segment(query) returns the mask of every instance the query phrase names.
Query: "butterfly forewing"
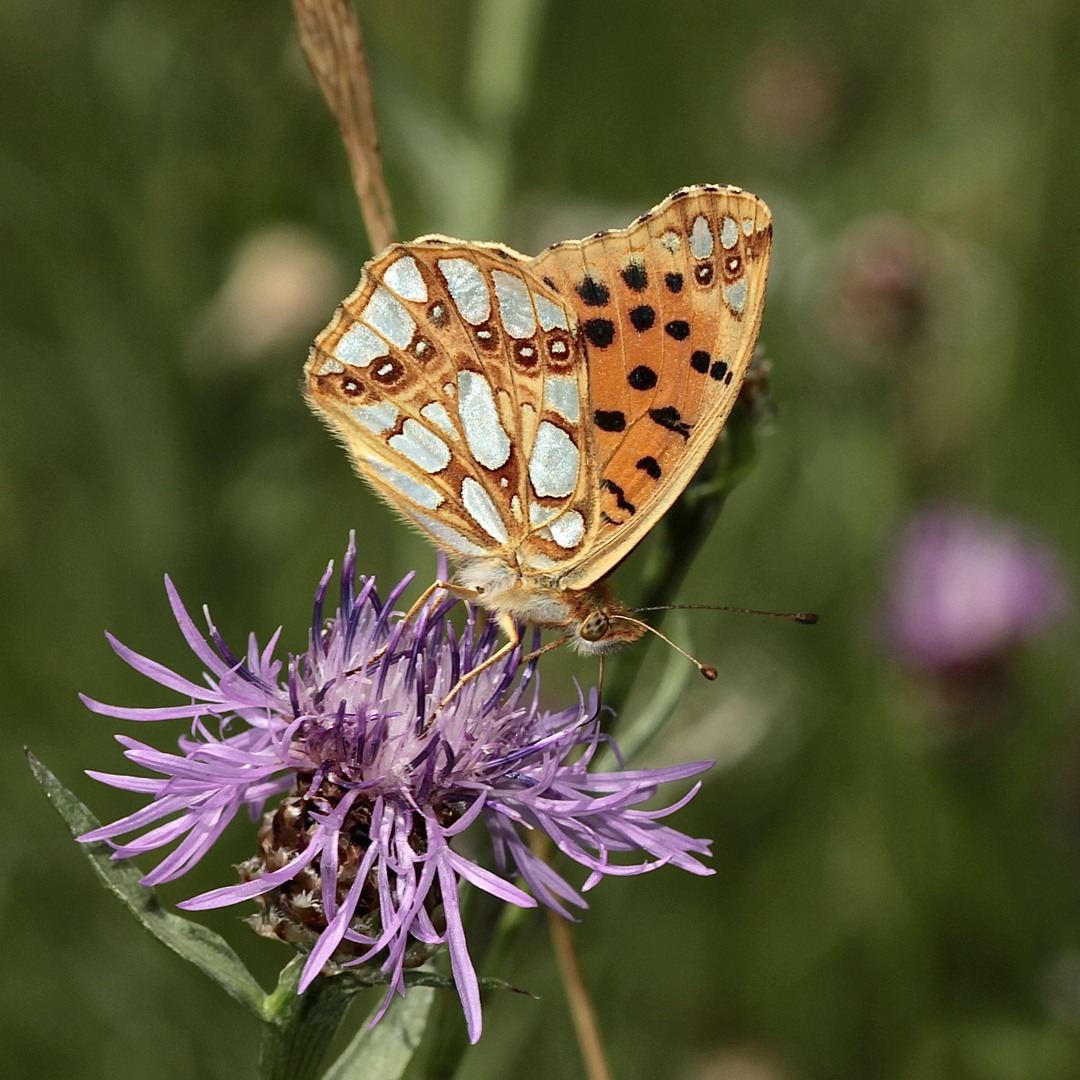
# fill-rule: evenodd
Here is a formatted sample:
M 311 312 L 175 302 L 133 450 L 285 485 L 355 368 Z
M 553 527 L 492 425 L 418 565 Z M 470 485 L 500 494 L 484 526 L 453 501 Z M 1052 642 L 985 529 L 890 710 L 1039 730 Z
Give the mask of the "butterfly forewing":
M 564 588 L 584 588 L 603 576 L 632 549 L 680 493 L 714 442 L 737 397 L 757 339 L 771 247 L 771 218 L 767 207 L 754 196 L 736 189 L 707 185 L 678 192 L 626 229 L 598 234 L 583 241 L 557 244 L 533 260 L 532 268 L 576 309 L 588 368 L 590 401 L 582 408 L 592 428 L 586 433 L 595 447 L 590 485 L 593 498 L 590 535 L 580 558 L 563 577 Z

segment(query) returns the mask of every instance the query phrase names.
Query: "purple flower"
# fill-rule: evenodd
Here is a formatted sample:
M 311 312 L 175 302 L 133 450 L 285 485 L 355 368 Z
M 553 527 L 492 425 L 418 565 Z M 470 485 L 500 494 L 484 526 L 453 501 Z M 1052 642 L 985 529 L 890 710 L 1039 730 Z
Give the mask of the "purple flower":
M 607 874 L 634 875 L 668 863 L 696 874 L 712 874 L 694 855 L 709 855 L 709 844 L 662 825 L 659 820 L 688 802 L 699 785 L 667 809 L 637 810 L 663 782 L 681 780 L 706 770 L 708 761 L 661 769 L 588 774 L 587 768 L 601 740 L 595 695 L 559 712 L 541 712 L 531 664 L 518 675 L 520 652 L 480 673 L 446 707 L 437 707 L 461 676 L 477 667 L 499 647 L 493 623 L 480 630 L 470 607 L 460 637 L 447 618 L 454 601 L 428 605 L 409 623 L 392 610 L 411 574 L 381 603 L 372 578 L 354 580 L 355 548 L 351 541 L 341 576 L 341 607 L 323 624 L 323 608 L 333 564 L 319 583 L 308 650 L 284 663 L 273 658 L 280 630 L 262 650 L 252 636 L 245 658 L 235 657 L 208 618 L 209 641 L 198 631 L 168 578 L 165 585 L 181 632 L 207 671 L 203 687 L 108 638 L 118 654 L 135 669 L 190 699 L 185 705 L 145 709 L 108 706 L 83 697 L 90 710 L 125 720 L 192 720 L 174 755 L 120 735 L 127 758 L 162 778 L 89 773 L 107 784 L 151 796 L 145 808 L 81 837 L 88 841 L 136 834 L 125 844 L 114 843 L 116 859 L 179 843 L 143 880 L 148 886 L 177 878 L 198 862 L 242 807 L 257 821 L 270 798 L 285 797 L 262 817 L 257 855 L 241 867 L 242 882 L 203 894 L 179 905 L 195 911 L 256 899 L 263 910 L 254 922 L 258 932 L 292 942 L 308 954 L 301 991 L 325 969 L 377 962 L 390 983 L 384 1009 L 395 991 L 404 993 L 404 967 L 420 963 L 446 942 L 472 1041 L 482 1030 L 478 982 L 467 950 L 458 899 L 460 878 L 516 906 L 535 906 L 537 899 L 569 917 L 563 902 L 587 907 L 579 892 L 528 848 L 521 830 L 542 829 L 561 851 L 589 870 L 585 891 Z M 495 874 L 454 849 L 453 840 L 479 819 L 485 823 L 494 849 Z M 519 873 L 533 896 L 507 880 Z M 636 853 L 639 861 L 614 862 L 622 853 Z
M 1069 608 L 1070 594 L 1055 553 L 1010 523 L 974 512 L 948 507 L 934 507 L 917 514 L 902 532 L 895 555 L 884 619 L 886 638 L 893 652 L 905 661 L 930 670 L 945 671 L 994 659 L 1014 644 L 1044 628 Z

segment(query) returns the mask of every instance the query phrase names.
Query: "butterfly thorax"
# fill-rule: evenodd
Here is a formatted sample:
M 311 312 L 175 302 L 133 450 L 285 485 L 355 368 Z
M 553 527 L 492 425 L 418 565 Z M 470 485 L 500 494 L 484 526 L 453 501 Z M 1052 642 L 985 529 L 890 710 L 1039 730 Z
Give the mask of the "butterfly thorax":
M 557 579 L 514 571 L 504 561 L 496 559 L 470 559 L 463 562 L 456 576 L 457 583 L 477 593 L 477 602 L 495 614 L 505 614 L 533 626 L 562 630 L 567 636 L 572 647 L 587 656 L 611 652 L 641 637 L 644 631 L 603 582 L 581 590 L 562 588 Z

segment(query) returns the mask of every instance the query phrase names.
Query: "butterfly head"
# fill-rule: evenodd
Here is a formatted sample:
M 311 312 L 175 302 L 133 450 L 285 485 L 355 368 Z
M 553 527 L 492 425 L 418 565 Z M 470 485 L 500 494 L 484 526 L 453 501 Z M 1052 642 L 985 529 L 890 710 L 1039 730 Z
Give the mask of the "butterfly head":
M 571 645 L 577 651 L 585 655 L 600 655 L 612 652 L 642 637 L 645 631 L 639 620 L 635 619 L 605 590 L 590 590 L 576 597 L 574 616 L 570 622 Z

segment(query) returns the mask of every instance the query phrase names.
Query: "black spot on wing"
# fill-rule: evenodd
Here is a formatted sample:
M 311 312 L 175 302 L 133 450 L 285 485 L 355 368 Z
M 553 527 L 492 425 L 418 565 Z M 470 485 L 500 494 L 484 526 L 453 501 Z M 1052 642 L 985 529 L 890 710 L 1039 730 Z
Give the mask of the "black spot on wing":
M 606 306 L 610 300 L 610 292 L 606 285 L 587 275 L 576 287 L 576 291 L 587 306 L 596 307 Z
M 380 361 L 376 361 L 377 365 L 372 372 L 372 378 L 383 386 L 391 386 L 397 383 L 405 374 L 404 366 L 397 359 L 390 357 L 384 357 Z
M 436 350 L 432 342 L 427 338 L 420 334 L 416 334 L 412 342 L 409 347 L 409 351 L 418 359 L 423 363 L 427 363 L 436 354 Z
M 702 350 L 697 350 L 692 355 L 690 361 L 690 365 L 692 369 L 701 374 L 705 374 L 709 369 L 711 358 L 709 352 Z
M 601 487 L 609 491 L 615 496 L 618 508 L 632 515 L 636 512 L 636 506 L 626 500 L 624 490 L 618 485 L 605 477 L 601 482 Z
M 676 294 L 680 292 L 683 286 L 683 278 L 682 274 L 675 272 L 670 272 L 665 275 L 665 283 L 669 291 Z
M 661 427 L 681 435 L 684 439 L 689 437 L 690 425 L 682 420 L 679 411 L 673 406 L 665 406 L 661 408 L 648 410 L 650 418 Z
M 628 376 L 628 383 L 634 390 L 645 391 L 652 389 L 657 384 L 658 378 L 656 373 L 653 369 L 646 365 L 639 365 L 630 372 Z
M 646 289 L 648 282 L 648 275 L 645 267 L 641 262 L 633 261 L 621 271 L 621 277 L 628 288 L 635 292 L 640 292 Z
M 503 339 L 490 318 L 488 320 L 471 329 L 480 348 L 486 351 L 493 351 L 501 347 Z
M 718 361 L 713 363 L 709 372 L 710 376 L 716 381 L 720 381 L 724 380 L 728 373 L 728 364 L 724 361 Z
M 661 478 L 661 469 L 659 464 L 655 458 L 651 456 L 645 456 L 638 460 L 635 467 L 644 472 L 655 481 Z
M 514 341 L 512 349 L 515 362 L 521 368 L 529 370 L 535 367 L 539 359 L 537 347 L 531 339 Z
M 604 431 L 611 432 L 620 432 L 624 430 L 626 425 L 625 415 L 620 411 L 607 411 L 597 409 L 593 417 L 597 427 Z
M 643 332 L 649 329 L 654 325 L 655 319 L 655 311 L 650 305 L 641 305 L 632 309 L 629 314 L 630 320 L 635 329 L 639 332 Z
M 666 333 L 675 340 L 680 341 L 684 340 L 690 335 L 690 325 L 684 320 L 673 320 L 665 324 L 664 328 Z
M 598 348 L 605 348 L 611 345 L 615 336 L 615 329 L 612 321 L 604 318 L 595 318 L 586 321 L 583 328 L 586 335 L 591 344 Z

